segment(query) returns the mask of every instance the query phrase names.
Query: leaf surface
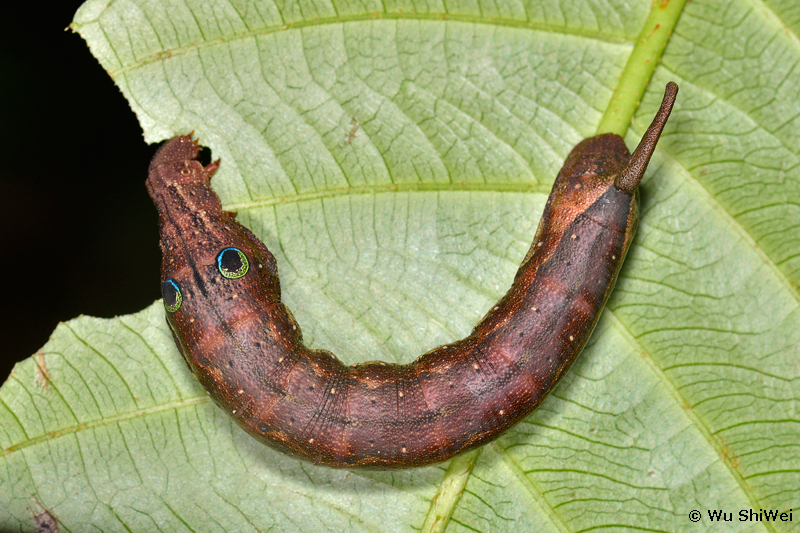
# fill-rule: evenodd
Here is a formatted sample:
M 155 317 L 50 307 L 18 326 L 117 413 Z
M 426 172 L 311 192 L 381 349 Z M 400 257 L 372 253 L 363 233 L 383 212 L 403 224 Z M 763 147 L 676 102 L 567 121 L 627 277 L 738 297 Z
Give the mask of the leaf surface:
M 194 383 L 169 334 L 160 301 L 137 314 L 109 320 L 82 317 L 59 326 L 40 354 L 17 366 L 0 391 L 0 529 L 34 531 L 33 515 L 46 508 L 66 530 L 143 531 L 579 531 L 602 527 L 668 531 L 715 528 L 709 509 L 735 514 L 728 528 L 739 531 L 796 531 L 798 522 L 738 521 L 740 509 L 800 510 L 800 231 L 800 70 L 800 15 L 794 3 L 694 0 L 686 5 L 625 139 L 632 149 L 657 109 L 666 81 L 677 81 L 682 91 L 642 186 L 642 222 L 611 300 L 584 354 L 539 410 L 483 451 L 440 466 L 397 472 L 347 472 L 315 467 L 273 452 L 245 434 Z M 554 178 L 571 147 L 596 131 L 622 78 L 637 74 L 628 63 L 651 11 L 650 2 L 301 2 L 88 0 L 72 23 L 131 104 L 150 143 L 193 131 L 222 163 L 212 182 L 226 206 L 274 252 L 286 301 L 302 327 L 307 345 L 331 350 L 348 364 L 376 359 L 404 364 L 435 346 L 463 337 L 507 289 L 531 241 Z M 703 513 L 700 523 L 689 522 L 692 509 Z

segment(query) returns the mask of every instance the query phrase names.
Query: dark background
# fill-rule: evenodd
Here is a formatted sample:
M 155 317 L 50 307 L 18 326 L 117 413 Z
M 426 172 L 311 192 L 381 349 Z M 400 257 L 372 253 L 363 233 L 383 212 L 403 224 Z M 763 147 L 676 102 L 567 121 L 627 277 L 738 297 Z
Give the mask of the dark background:
M 15 363 L 32 355 L 45 344 L 58 323 L 82 314 L 107 317 L 139 311 L 160 297 L 159 282 L 160 255 L 156 212 L 144 187 L 148 164 L 157 147 L 145 145 L 136 117 L 114 83 L 91 54 L 81 36 L 66 29 L 82 1 L 77 0 L 47 4 L 28 3 L 27 12 L 14 15 L 0 33 L 0 135 L 4 155 L 0 169 L 0 271 L 2 278 L 2 311 L 0 317 L 0 384 L 4 383 Z

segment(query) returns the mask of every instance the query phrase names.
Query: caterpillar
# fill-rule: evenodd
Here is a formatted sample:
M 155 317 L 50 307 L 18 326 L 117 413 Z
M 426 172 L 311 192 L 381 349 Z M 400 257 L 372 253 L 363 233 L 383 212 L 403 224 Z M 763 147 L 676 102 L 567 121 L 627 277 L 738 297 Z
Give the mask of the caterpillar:
M 632 156 L 619 135 L 606 133 L 583 140 L 570 153 L 556 179 L 531 246 L 509 290 L 464 339 L 433 349 L 406 365 L 369 362 L 346 367 L 329 351 L 309 349 L 303 344 L 301 330 L 289 309 L 282 302 L 276 259 L 259 239 L 224 210 L 209 181 L 220 161 L 204 167 L 197 159 L 199 145 L 191 136 L 178 136 L 165 143 L 152 158 L 146 185 L 158 211 L 162 254 L 162 292 L 168 325 L 179 350 L 193 374 L 215 402 L 247 432 L 278 451 L 318 464 L 338 468 L 394 469 L 436 464 L 497 438 L 536 408 L 571 366 L 589 338 L 612 289 L 638 223 L 638 187 L 673 106 L 679 88 L 671 81 L 656 116 Z

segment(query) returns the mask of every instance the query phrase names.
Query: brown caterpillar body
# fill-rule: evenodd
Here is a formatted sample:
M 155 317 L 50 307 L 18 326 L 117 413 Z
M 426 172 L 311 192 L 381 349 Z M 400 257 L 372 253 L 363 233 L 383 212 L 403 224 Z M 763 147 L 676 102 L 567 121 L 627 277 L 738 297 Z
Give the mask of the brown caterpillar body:
M 225 212 L 208 182 L 218 164 L 203 167 L 196 159 L 199 145 L 188 136 L 175 137 L 162 146 L 151 163 L 146 186 L 159 211 L 163 257 L 162 284 L 168 322 L 178 346 L 192 373 L 216 402 L 250 434 L 279 451 L 330 467 L 390 469 L 434 464 L 493 440 L 535 409 L 573 363 L 590 336 L 615 281 L 638 223 L 638 186 L 675 100 L 677 85 L 669 83 L 660 110 L 632 157 L 618 134 L 604 134 L 584 140 L 572 150 L 556 180 L 531 247 L 510 289 L 465 339 L 432 350 L 406 366 L 372 362 L 346 367 L 330 352 L 305 348 L 299 326 L 282 302 L 276 260 L 262 242 Z

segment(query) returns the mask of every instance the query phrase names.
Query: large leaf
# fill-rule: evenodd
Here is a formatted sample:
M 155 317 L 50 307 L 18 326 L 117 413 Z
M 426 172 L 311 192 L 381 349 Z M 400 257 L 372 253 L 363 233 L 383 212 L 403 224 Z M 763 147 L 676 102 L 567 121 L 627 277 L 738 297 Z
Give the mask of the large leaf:
M 60 326 L 38 356 L 17 366 L 0 391 L 0 529 L 30 531 L 49 512 L 65 530 L 142 531 L 413 531 L 447 526 L 448 531 L 582 530 L 617 526 L 664 532 L 714 527 L 708 510 L 734 513 L 728 529 L 790 531 L 799 521 L 739 521 L 739 510 L 800 510 L 800 317 L 797 286 L 800 273 L 800 69 L 800 13 L 794 3 L 696 0 L 687 4 L 626 138 L 633 147 L 657 107 L 666 80 L 677 80 L 682 91 L 642 187 L 642 224 L 607 310 L 582 358 L 536 413 L 483 451 L 440 466 L 392 473 L 335 471 L 305 464 L 275 453 L 242 432 L 193 382 L 170 337 L 160 304 L 114 321 L 82 317 Z M 633 58 L 650 36 L 645 20 L 669 2 L 481 2 L 300 2 L 88 0 L 72 24 L 127 97 L 151 143 L 192 129 L 223 163 L 212 183 L 225 203 L 277 256 L 286 301 L 303 327 L 308 345 L 329 348 L 349 363 L 375 359 L 406 363 L 437 345 L 463 337 L 506 289 L 529 244 L 553 179 L 570 148 L 618 110 L 613 95 L 627 75 L 647 79 Z M 636 105 L 623 97 L 622 116 Z M 701 511 L 701 523 L 690 522 L 691 510 Z

